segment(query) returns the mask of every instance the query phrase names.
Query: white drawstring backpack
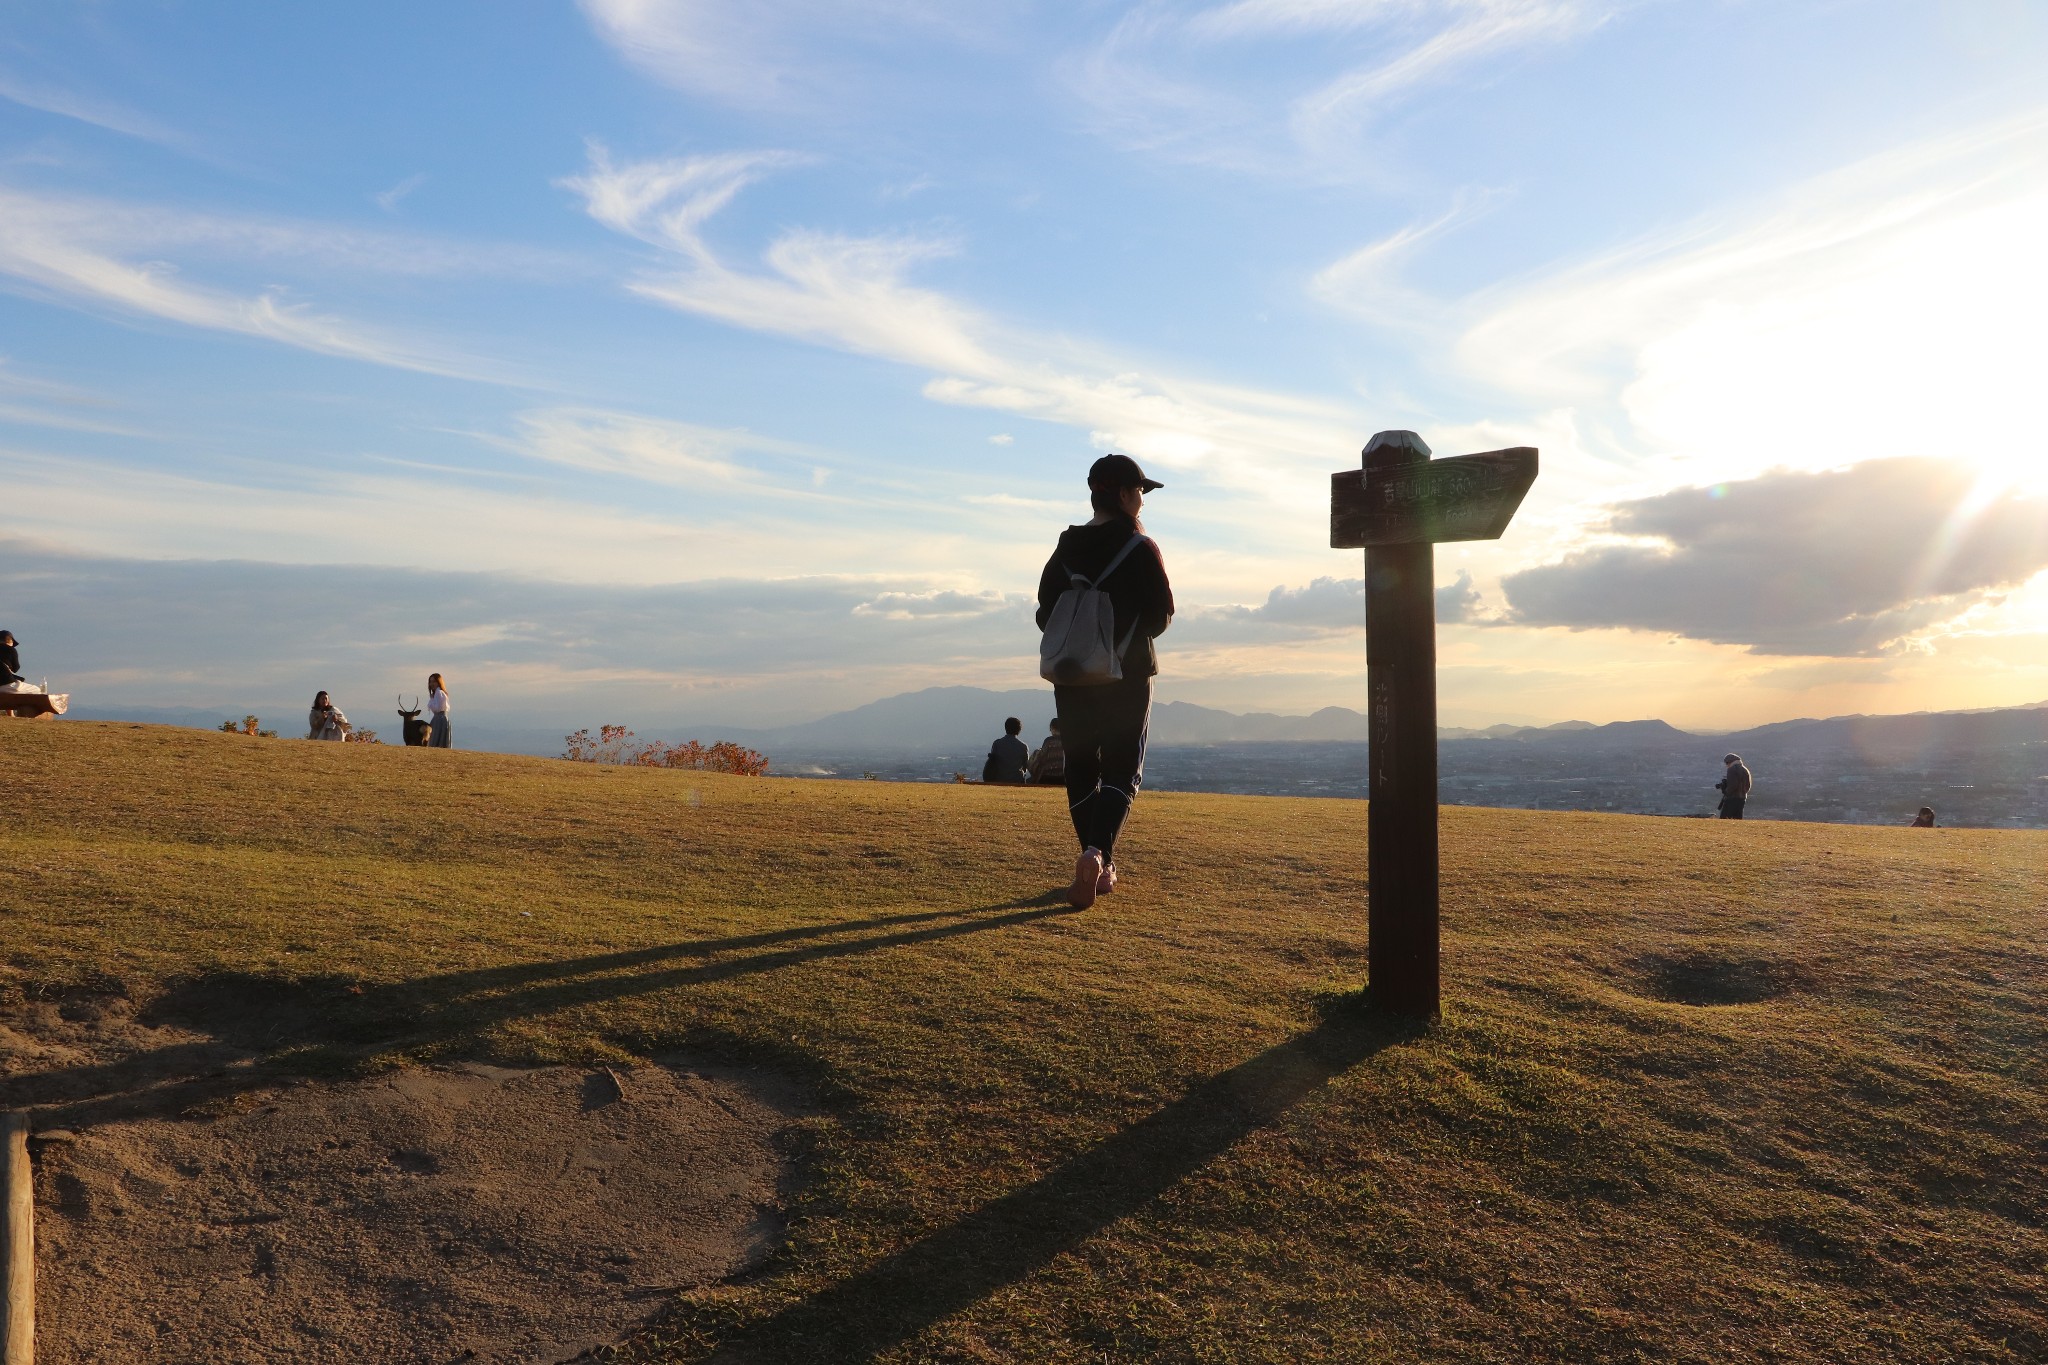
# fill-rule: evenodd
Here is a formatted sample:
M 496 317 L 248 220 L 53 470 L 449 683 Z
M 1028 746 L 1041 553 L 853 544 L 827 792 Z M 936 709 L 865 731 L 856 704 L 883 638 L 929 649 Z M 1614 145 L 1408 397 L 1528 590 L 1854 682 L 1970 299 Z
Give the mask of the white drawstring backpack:
M 1114 610 L 1109 594 L 1099 587 L 1146 537 L 1135 533 L 1094 580 L 1068 570 L 1071 586 L 1058 598 L 1048 619 L 1041 642 L 1041 677 L 1060 686 L 1101 685 L 1122 680 L 1122 660 L 1138 626 L 1134 620 L 1120 642 L 1114 638 Z

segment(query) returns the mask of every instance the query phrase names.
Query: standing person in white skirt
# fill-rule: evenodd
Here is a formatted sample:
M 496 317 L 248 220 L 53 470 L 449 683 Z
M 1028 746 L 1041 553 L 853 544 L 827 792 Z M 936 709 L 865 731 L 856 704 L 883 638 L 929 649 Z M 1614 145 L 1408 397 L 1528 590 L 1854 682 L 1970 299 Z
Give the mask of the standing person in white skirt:
M 1160 488 L 1128 455 L 1109 454 L 1094 462 L 1087 475 L 1093 518 L 1063 531 L 1040 579 L 1037 622 L 1043 632 L 1056 604 L 1078 576 L 1098 583 L 1113 605 L 1115 641 L 1123 642 L 1120 681 L 1091 685 L 1054 685 L 1071 817 L 1081 849 L 1067 900 L 1077 908 L 1086 908 L 1116 887 L 1115 845 L 1142 780 L 1153 678 L 1158 670 L 1154 639 L 1166 629 L 1174 613 L 1172 593 L 1159 549 L 1143 532 L 1139 514 L 1145 494 Z
M 428 679 L 430 723 L 428 747 L 452 748 L 449 717 L 450 705 L 448 694 L 441 674 L 435 671 Z

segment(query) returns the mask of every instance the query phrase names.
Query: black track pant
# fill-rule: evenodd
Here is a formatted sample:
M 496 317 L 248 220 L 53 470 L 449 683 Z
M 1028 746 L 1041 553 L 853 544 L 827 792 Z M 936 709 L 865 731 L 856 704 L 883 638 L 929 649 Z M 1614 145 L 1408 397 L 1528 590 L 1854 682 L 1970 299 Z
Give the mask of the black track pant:
M 1065 780 L 1072 819 L 1081 847 L 1099 849 L 1106 863 L 1113 860 L 1114 845 L 1140 785 L 1148 731 L 1152 678 L 1138 675 L 1103 686 L 1055 686 L 1055 696 L 1066 763 Z

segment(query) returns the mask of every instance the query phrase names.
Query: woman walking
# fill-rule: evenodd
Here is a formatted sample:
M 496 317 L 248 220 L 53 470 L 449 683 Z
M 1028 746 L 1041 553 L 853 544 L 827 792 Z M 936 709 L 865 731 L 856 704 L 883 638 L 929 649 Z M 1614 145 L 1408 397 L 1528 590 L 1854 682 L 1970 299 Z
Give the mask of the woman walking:
M 1153 678 L 1158 668 L 1153 640 L 1169 626 L 1174 610 L 1170 586 L 1158 547 L 1144 534 L 1139 515 L 1145 493 L 1161 488 L 1128 456 L 1110 453 L 1092 464 L 1087 478 L 1094 515 L 1087 523 L 1065 529 L 1040 578 L 1037 623 L 1043 632 L 1059 598 L 1081 577 L 1108 594 L 1114 613 L 1113 639 L 1121 650 L 1121 679 L 1095 685 L 1055 685 L 1056 707 L 1065 756 L 1065 782 L 1072 820 L 1081 849 L 1067 898 L 1076 908 L 1087 908 L 1116 885 L 1115 845 L 1141 782 Z
M 450 706 L 448 694 L 441 674 L 434 672 L 428 678 L 430 723 L 428 747 L 452 748 L 449 717 Z

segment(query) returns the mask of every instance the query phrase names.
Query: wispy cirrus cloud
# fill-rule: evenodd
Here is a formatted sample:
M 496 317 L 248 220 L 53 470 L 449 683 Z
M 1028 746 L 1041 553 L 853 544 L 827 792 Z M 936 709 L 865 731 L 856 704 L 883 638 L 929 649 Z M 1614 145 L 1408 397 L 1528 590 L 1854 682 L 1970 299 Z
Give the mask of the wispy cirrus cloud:
M 630 289 L 666 306 L 750 330 L 789 337 L 928 371 L 923 393 L 937 402 L 1008 412 L 1091 431 L 1107 442 L 1170 467 L 1204 469 L 1221 483 L 1269 491 L 1277 471 L 1295 463 L 1313 470 L 1352 443 L 1358 422 L 1336 402 L 1180 378 L 1096 348 L 999 322 L 969 304 L 912 282 L 913 268 L 960 249 L 954 241 L 909 235 L 858 237 L 791 228 L 769 243 L 759 269 L 735 265 L 707 241 L 704 225 L 750 182 L 795 160 L 784 153 L 740 153 L 618 164 L 595 147 L 587 171 L 562 183 L 580 195 L 590 216 L 616 231 L 663 249 L 668 261 L 633 278 Z
M 452 344 L 405 336 L 389 328 L 322 311 L 283 286 L 203 282 L 166 256 L 178 252 L 186 265 L 208 266 L 215 277 L 244 275 L 257 263 L 295 262 L 308 269 L 404 276 L 503 274 L 533 278 L 579 269 L 560 254 L 424 239 L 276 219 L 209 214 L 0 186 L 0 287 L 54 301 L 264 339 L 324 354 L 453 377 L 502 381 L 512 378 L 505 366 L 463 353 Z
M 47 83 L 24 80 L 10 73 L 0 71 L 0 99 L 8 102 L 178 150 L 189 149 L 189 139 L 153 118 L 130 109 L 116 102 Z
M 967 7 L 936 0 L 799 0 L 771 6 L 736 0 L 578 0 L 596 32 L 628 61 L 669 86 L 732 105 L 787 113 L 837 103 L 874 87 L 861 59 L 878 60 L 917 40 L 956 44 L 980 39 L 1013 6 L 997 0 Z
M 1234 0 L 1191 11 L 1150 4 L 1131 8 L 1104 36 L 1068 58 L 1066 84 L 1094 113 L 1099 130 L 1133 147 L 1236 170 L 1317 174 L 1358 167 L 1360 140 L 1374 118 L 1454 77 L 1466 78 L 1490 60 L 1583 37 L 1610 21 L 1625 7 L 1619 0 Z M 1286 63 L 1249 62 L 1248 55 L 1290 50 Z
M 400 203 L 424 185 L 429 178 L 425 173 L 415 173 L 402 179 L 385 190 L 376 193 L 371 196 L 372 200 L 387 213 L 396 213 Z
M 12 423 L 134 439 L 150 439 L 155 433 L 115 421 L 105 415 L 117 406 L 106 396 L 21 372 L 4 356 L 0 356 L 0 422 Z

